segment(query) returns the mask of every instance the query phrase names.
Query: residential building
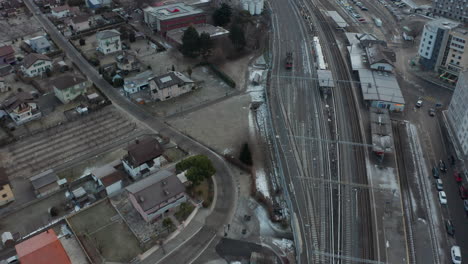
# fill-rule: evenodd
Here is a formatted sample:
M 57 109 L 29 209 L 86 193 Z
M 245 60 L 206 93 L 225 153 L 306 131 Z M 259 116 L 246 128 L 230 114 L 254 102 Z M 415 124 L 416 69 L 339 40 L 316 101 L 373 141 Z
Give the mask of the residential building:
M 52 263 L 57 264 L 72 264 L 62 244 L 53 229 L 49 229 L 18 244 L 15 247 L 20 264 L 48 264 Z
M 468 22 L 468 6 L 464 0 L 432 0 L 432 11 L 435 16 L 440 16 L 459 21 L 464 22 Z
M 51 49 L 51 44 L 47 38 L 46 36 L 38 36 L 28 40 L 28 43 L 32 50 L 36 53 L 44 54 L 50 51 Z
M 86 0 L 86 6 L 91 9 L 97 9 L 102 7 L 111 6 L 112 2 L 112 0 Z
M 385 108 L 391 111 L 400 112 L 404 110 L 405 102 L 398 82 L 393 72 L 393 64 L 395 61 L 395 56 L 393 52 L 386 47 L 386 42 L 378 39 L 374 36 L 370 34 L 352 33 L 346 33 L 348 44 L 348 50 L 351 61 L 352 70 L 359 76 L 361 92 L 364 100 L 369 107 Z
M 98 47 L 97 50 L 106 55 L 107 54 L 113 53 L 122 50 L 122 46 L 120 37 L 120 33 L 117 30 L 113 29 L 111 30 L 107 30 L 101 31 L 96 34 L 96 38 L 98 43 Z
M 456 82 L 458 74 L 468 68 L 468 56 L 465 50 L 465 46 L 468 39 L 468 29 L 460 27 L 460 23 L 446 19 L 441 18 L 430 21 L 425 24 L 420 43 L 418 53 L 420 57 L 419 62 L 422 68 L 426 70 L 436 71 L 440 73 L 442 78 L 447 80 L 450 82 Z
M 14 196 L 7 173 L 6 172 L 5 168 L 1 167 L 0 168 L 0 206 L 2 206 L 14 201 L 15 200 Z
M 23 65 L 22 63 L 21 69 L 25 76 L 29 77 L 33 77 L 38 76 L 44 74 L 48 70 L 52 70 L 52 61 L 48 56 L 41 54 L 36 53 L 33 53 L 26 55 L 24 59 L 23 60 Z
M 148 70 L 141 73 L 140 73 L 133 77 L 125 78 L 124 81 L 124 89 L 125 93 L 130 94 L 132 94 L 140 91 L 149 87 L 149 81 L 154 77 L 154 73 L 150 70 Z
M 6 45 L 8 46 L 4 46 L 0 47 L 0 64 L 13 64 L 16 62 L 15 53 L 14 49 L 13 48 L 11 45 Z
M 150 222 L 170 211 L 182 203 L 187 201 L 187 197 L 185 193 L 185 187 L 174 173 L 166 170 L 162 170 L 154 174 L 131 185 L 126 188 L 130 200 L 135 209 L 137 210 L 146 222 Z
M 14 122 L 18 125 L 37 119 L 41 117 L 41 113 L 38 108 L 37 103 L 31 94 L 26 92 L 21 92 L 9 98 L 0 105 L 7 113 Z
M 150 88 L 151 96 L 153 100 L 164 101 L 173 98 L 191 91 L 195 88 L 195 82 L 181 73 L 179 72 L 171 72 L 161 75 L 150 80 Z
M 82 16 L 77 16 L 72 18 L 70 21 L 70 25 L 73 31 L 75 32 L 79 32 L 84 31 L 90 29 L 90 26 L 89 15 L 80 15 Z
M 45 171 L 30 178 L 29 179 L 36 195 L 39 198 L 51 193 L 52 193 L 60 189 L 59 182 L 58 184 L 59 179 L 58 177 L 52 169 L 50 169 Z
M 117 68 L 122 71 L 128 71 L 126 72 L 136 71 L 140 70 L 141 65 L 137 58 L 137 57 L 133 52 L 125 51 L 124 50 L 123 54 L 116 57 L 117 63 Z
M 205 33 L 209 34 L 211 39 L 213 40 L 225 37 L 229 35 L 229 31 L 221 27 L 215 26 L 208 24 L 194 24 L 196 25 L 192 25 L 199 34 Z M 173 29 L 168 31 L 166 35 L 167 40 L 176 45 L 182 45 L 182 37 L 187 27 L 183 27 L 181 28 Z
M 173 4 L 166 5 L 155 7 L 148 7 L 144 9 L 144 20 L 147 25 L 153 30 L 160 33 L 161 35 L 166 36 L 166 32 L 170 30 L 185 27 L 196 24 L 206 24 L 206 16 L 203 11 L 192 6 L 187 5 L 183 3 L 175 3 Z
M 84 78 L 76 76 L 77 75 L 64 74 L 52 80 L 51 84 L 54 90 L 56 97 L 64 104 L 68 103 L 76 98 L 81 95 L 85 94 L 91 83 Z
M 465 156 L 468 157 L 468 109 L 466 106 L 466 102 L 468 102 L 468 71 L 464 71 L 466 72 L 461 73 L 451 100 L 450 104 L 448 108 L 447 115 L 450 125 L 452 133 L 456 140 L 458 144 L 457 144 Z
M 122 161 L 125 170 L 133 179 L 146 175 L 159 169 L 165 161 L 163 156 L 164 150 L 160 144 L 155 138 L 147 136 L 141 139 L 138 139 L 132 144 L 127 148 L 127 155 L 125 155 Z
M 71 16 L 71 10 L 69 6 L 67 5 L 61 5 L 63 6 L 58 6 L 51 9 L 51 14 L 54 18 L 58 18 L 58 19 L 66 17 Z
M 93 178 L 98 184 L 100 186 L 106 191 L 107 195 L 113 194 L 117 192 L 123 188 L 123 181 L 126 177 L 124 172 L 116 169 L 116 166 L 120 165 L 120 159 L 93 170 L 91 174 Z

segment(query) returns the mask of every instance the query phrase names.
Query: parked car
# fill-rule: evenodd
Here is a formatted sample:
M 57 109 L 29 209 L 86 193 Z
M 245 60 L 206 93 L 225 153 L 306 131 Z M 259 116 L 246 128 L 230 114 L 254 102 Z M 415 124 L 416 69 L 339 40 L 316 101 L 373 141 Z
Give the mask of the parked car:
M 451 236 L 454 236 L 455 230 L 454 226 L 451 220 L 446 220 L 445 225 L 447 233 Z
M 460 185 L 459 188 L 459 194 L 462 200 L 463 199 L 468 199 L 468 193 L 466 188 L 462 185 Z
M 461 264 L 461 254 L 460 247 L 458 246 L 452 246 L 451 250 L 451 254 L 452 262 L 455 264 Z
M 436 187 L 438 191 L 442 191 L 443 189 L 443 183 L 441 179 L 436 179 Z
M 444 191 L 439 191 L 439 200 L 442 205 L 446 205 L 447 203 L 447 199 L 446 195 Z
M 435 109 L 434 108 L 430 108 L 428 111 L 429 115 L 433 117 L 434 115 L 435 117 Z
M 447 168 L 445 162 L 442 160 L 440 160 L 439 163 L 439 167 L 440 171 L 445 172 L 447 172 Z
M 455 181 L 458 183 L 461 183 L 462 181 L 462 177 L 461 177 L 459 172 L 457 171 L 455 171 L 454 174 Z
M 360 10 L 367 11 L 368 11 L 368 8 L 364 6 L 359 7 L 362 9 Z
M 422 108 L 423 102 L 423 101 L 419 99 L 418 101 L 417 99 L 416 107 L 420 108 L 421 106 Z
M 363 18 L 360 18 L 357 20 L 363 23 L 367 21 Z
M 439 173 L 438 169 L 434 166 L 432 169 L 433 177 L 435 178 L 439 178 Z

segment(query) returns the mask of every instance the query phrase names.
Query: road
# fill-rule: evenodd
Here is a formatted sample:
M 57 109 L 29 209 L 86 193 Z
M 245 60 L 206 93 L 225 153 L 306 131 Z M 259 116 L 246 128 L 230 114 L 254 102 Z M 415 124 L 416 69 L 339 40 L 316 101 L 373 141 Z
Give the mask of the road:
M 114 106 L 118 109 L 154 132 L 169 138 L 181 148 L 186 150 L 192 153 L 206 155 L 211 159 L 217 171 L 217 190 L 216 205 L 213 212 L 207 217 L 205 226 L 181 247 L 172 252 L 163 261 L 157 262 L 161 257 L 161 252 L 158 251 L 151 255 L 145 262 L 150 263 L 188 263 L 198 256 L 205 250 L 205 246 L 218 235 L 222 235 L 223 225 L 229 223 L 235 210 L 236 193 L 235 191 L 231 172 L 221 156 L 218 155 L 207 147 L 184 135 L 173 128 L 165 124 L 163 120 L 156 118 L 128 100 L 120 95 L 116 89 L 99 76 L 98 72 L 93 68 L 44 15 L 40 11 L 38 7 L 30 0 L 24 0 L 26 5 L 42 25 L 52 39 L 64 52 L 67 56 L 82 72 L 91 81 L 113 102 Z
M 271 48 L 273 55 L 271 79 L 268 96 L 274 130 L 272 137 L 276 139 L 276 157 L 279 162 L 280 172 L 285 176 L 283 185 L 287 190 L 286 195 L 289 199 L 299 263 L 332 263 L 336 262 L 351 263 L 363 259 L 373 259 L 372 223 L 369 211 L 369 194 L 365 191 L 355 191 L 344 184 L 335 185 L 332 181 L 352 182 L 367 184 L 363 151 L 355 146 L 330 144 L 319 139 L 336 139 L 346 141 L 361 142 L 362 138 L 351 86 L 344 82 L 338 85 L 334 95 L 328 102 L 322 99 L 315 79 L 316 73 L 311 43 L 312 32 L 304 22 L 303 16 L 311 15 L 319 32 L 325 54 L 335 79 L 349 81 L 350 77 L 340 52 L 334 43 L 334 37 L 331 29 L 317 7 L 309 1 L 295 3 L 283 0 L 271 2 L 273 33 Z M 284 59 L 288 51 L 294 52 L 294 65 L 292 70 L 284 70 Z M 329 122 L 327 109 L 331 109 Z

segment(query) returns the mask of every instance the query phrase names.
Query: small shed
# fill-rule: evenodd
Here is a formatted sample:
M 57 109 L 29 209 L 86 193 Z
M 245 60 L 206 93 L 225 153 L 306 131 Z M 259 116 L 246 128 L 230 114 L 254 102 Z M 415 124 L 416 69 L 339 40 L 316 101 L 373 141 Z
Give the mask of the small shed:
M 30 178 L 30 181 L 34 189 L 34 191 L 37 197 L 42 197 L 59 189 L 60 189 L 60 187 L 57 181 L 59 180 L 57 176 L 53 170 L 49 168 L 49 170 L 43 172 Z

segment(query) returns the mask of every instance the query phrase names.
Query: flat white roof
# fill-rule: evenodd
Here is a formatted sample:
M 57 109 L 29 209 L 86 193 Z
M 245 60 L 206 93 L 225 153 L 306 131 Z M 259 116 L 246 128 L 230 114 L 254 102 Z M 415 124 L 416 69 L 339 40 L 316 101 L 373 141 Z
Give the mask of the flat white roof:
M 335 87 L 334 81 L 333 79 L 332 72 L 329 70 L 317 70 L 319 85 L 319 87 Z
M 346 23 L 346 21 L 337 13 L 339 12 L 333 11 L 327 11 L 328 15 L 329 16 L 333 19 L 338 26 L 342 28 L 350 26 Z

